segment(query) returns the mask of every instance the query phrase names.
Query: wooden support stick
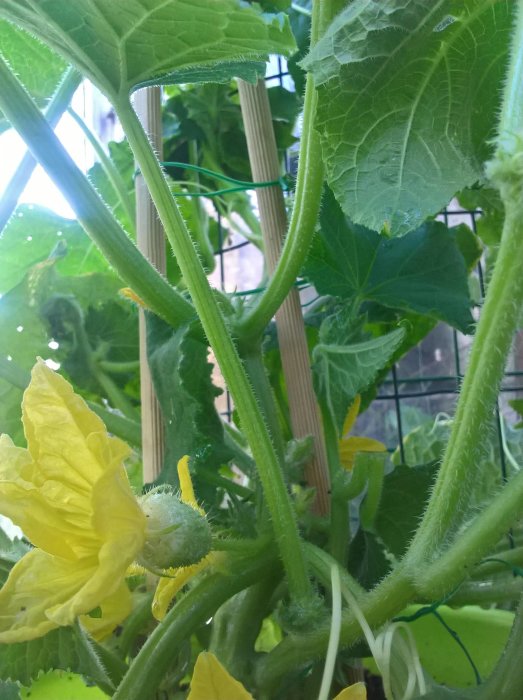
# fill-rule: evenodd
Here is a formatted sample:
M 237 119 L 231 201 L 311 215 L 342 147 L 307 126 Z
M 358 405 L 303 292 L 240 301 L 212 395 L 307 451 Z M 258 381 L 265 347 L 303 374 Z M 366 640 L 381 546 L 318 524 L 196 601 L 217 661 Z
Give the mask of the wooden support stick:
M 313 388 L 308 350 L 298 289 L 293 288 L 276 314 L 276 324 L 283 369 L 287 390 L 293 434 L 297 439 L 311 434 L 314 441 L 314 455 L 306 470 L 306 482 L 316 489 L 315 512 L 322 515 L 329 513 L 330 499 L 330 479 L 320 415 Z M 267 91 L 264 80 L 259 80 L 256 87 L 239 79 L 239 91 L 253 180 L 259 182 L 277 180 L 281 174 Z M 268 270 L 271 274 L 279 258 L 283 240 L 287 227 L 287 219 L 283 193 L 280 186 L 274 186 L 256 190 Z
M 147 359 L 145 315 L 140 309 L 139 320 L 142 442 L 143 474 L 144 483 L 154 482 L 159 475 L 162 467 L 164 455 L 164 425 L 160 407 L 155 394 Z M 166 270 L 166 260 L 164 232 L 142 176 L 138 174 L 136 178 L 136 216 L 137 246 L 147 259 L 164 275 Z M 147 133 L 156 152 L 161 158 L 162 148 L 161 92 L 159 87 L 149 87 L 138 91 L 134 98 L 135 109 Z

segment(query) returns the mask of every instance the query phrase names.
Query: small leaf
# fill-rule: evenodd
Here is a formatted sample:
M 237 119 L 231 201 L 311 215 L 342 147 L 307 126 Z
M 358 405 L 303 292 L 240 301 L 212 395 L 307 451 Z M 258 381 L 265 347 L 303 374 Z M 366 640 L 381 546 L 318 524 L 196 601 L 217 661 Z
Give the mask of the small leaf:
M 32 266 L 54 256 L 57 270 L 65 275 L 86 274 L 110 270 L 108 264 L 77 222 L 60 216 L 42 207 L 30 205 L 20 205 L 0 236 L 0 258 L 2 262 L 0 269 L 0 293 L 4 294 L 19 283 Z
M 316 391 L 321 401 L 326 405 L 340 433 L 349 406 L 353 401 L 356 395 L 368 387 L 381 369 L 385 367 L 404 337 L 404 329 L 397 329 L 388 334 L 353 345 L 342 345 L 319 343 L 313 350 L 313 368 Z
M 229 460 L 231 455 L 225 446 L 222 422 L 216 411 L 213 399 L 222 392 L 212 382 L 212 366 L 208 361 L 208 347 L 198 326 L 183 326 L 175 331 L 157 317 L 147 314 L 148 343 L 149 361 L 153 380 L 162 411 L 166 427 L 166 444 L 167 452 L 161 478 L 163 482 L 178 484 L 177 467 L 178 459 L 185 455 L 191 455 L 191 467 L 200 464 L 214 468 Z M 200 498 L 206 498 L 198 484 L 196 490 Z M 212 487 L 212 493 L 216 499 L 216 488 Z
M 446 322 L 465 332 L 470 331 L 473 323 L 471 312 L 472 303 L 469 295 L 467 267 L 457 239 L 457 233 L 467 251 L 473 244 L 461 229 L 448 229 L 443 223 L 432 221 L 424 224 L 416 230 L 401 238 L 391 239 L 352 223 L 345 217 L 331 192 L 326 191 L 320 219 L 320 233 L 316 238 L 304 271 L 314 284 L 320 294 L 328 294 L 359 303 L 364 300 L 373 301 L 391 308 L 424 314 Z M 475 249 L 468 254 L 471 262 L 477 259 Z
M 3 700 L 20 700 L 20 693 L 18 685 L 13 683 L 8 682 L 0 681 L 0 697 Z
M 194 668 L 190 692 L 187 700 L 253 700 L 253 696 L 245 689 L 243 685 L 232 677 L 213 654 L 209 652 L 201 652 L 198 657 Z
M 311 71 L 319 90 L 318 122 L 326 165 L 327 178 L 344 211 L 356 222 L 378 231 L 387 225 L 394 236 L 415 229 L 428 216 L 436 213 L 449 202 L 455 192 L 483 178 L 483 164 L 490 154 L 490 141 L 496 124 L 500 93 L 491 87 L 503 83 L 514 3 L 499 2 L 440 0 L 429 2 L 422 0 L 354 0 L 336 17 L 302 64 Z

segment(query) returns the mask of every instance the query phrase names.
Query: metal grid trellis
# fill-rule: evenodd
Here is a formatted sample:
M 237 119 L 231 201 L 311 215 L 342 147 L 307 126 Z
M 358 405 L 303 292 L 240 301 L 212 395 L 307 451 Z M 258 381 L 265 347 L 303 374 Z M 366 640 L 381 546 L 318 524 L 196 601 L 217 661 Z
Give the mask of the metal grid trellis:
M 455 403 L 466 365 L 471 336 L 465 336 L 441 322 L 414 348 L 393 367 L 367 411 L 359 417 L 354 430 L 355 434 L 372 436 L 385 442 L 390 451 L 398 449 L 403 462 L 405 457 L 403 441 L 405 436 L 420 423 L 421 417 L 433 418 L 439 414 L 453 414 Z M 225 239 L 221 219 L 218 214 L 219 244 L 216 252 L 217 266 L 213 282 L 223 290 L 230 291 L 237 289 L 242 295 L 254 294 L 262 274 L 262 257 L 258 250 L 248 241 L 235 236 Z M 499 442 L 500 466 L 504 479 L 507 473 L 501 416 L 514 417 L 507 400 L 523 395 L 523 335 L 517 335 L 513 352 L 500 391 L 497 413 L 497 438 Z M 438 217 L 450 226 L 465 222 L 475 232 L 477 219 L 481 214 L 480 210 L 471 211 L 463 209 L 456 202 L 452 204 Z M 277 84 L 288 89 L 293 84 L 283 60 L 275 57 L 266 76 L 268 86 Z M 483 267 L 481 262 L 476 268 L 481 300 L 484 295 L 485 288 Z M 224 415 L 231 416 L 231 399 L 226 393 L 221 409 Z M 294 164 L 292 153 L 287 153 L 285 161 L 286 172 L 291 172 Z

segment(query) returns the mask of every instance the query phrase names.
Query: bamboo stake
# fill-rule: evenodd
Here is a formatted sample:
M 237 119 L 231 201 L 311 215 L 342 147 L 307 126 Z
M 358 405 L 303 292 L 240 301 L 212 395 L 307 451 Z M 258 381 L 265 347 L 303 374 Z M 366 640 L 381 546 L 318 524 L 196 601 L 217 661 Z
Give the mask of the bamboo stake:
M 164 455 L 164 424 L 159 404 L 155 394 L 147 359 L 145 315 L 140 309 L 139 316 L 140 365 L 143 475 L 144 483 L 154 482 L 159 475 L 162 467 Z M 142 176 L 138 174 L 135 181 L 136 193 L 136 216 L 137 246 L 147 259 L 164 275 L 166 270 L 166 260 L 164 232 Z M 156 152 L 162 156 L 161 88 L 157 87 L 149 87 L 138 91 L 134 98 L 134 106 Z
M 320 415 L 313 388 L 308 350 L 298 289 L 292 289 L 276 314 L 276 325 L 284 375 L 286 383 L 293 434 L 297 439 L 311 434 L 314 441 L 314 455 L 307 467 L 305 475 L 308 484 L 316 489 L 314 511 L 323 516 L 329 512 L 330 479 Z M 267 91 L 264 80 L 259 80 L 256 87 L 239 79 L 238 86 L 253 179 L 258 182 L 276 180 L 280 177 L 280 168 Z M 287 228 L 286 210 L 281 186 L 256 189 L 267 265 L 269 273 L 273 271 L 279 258 L 283 239 Z

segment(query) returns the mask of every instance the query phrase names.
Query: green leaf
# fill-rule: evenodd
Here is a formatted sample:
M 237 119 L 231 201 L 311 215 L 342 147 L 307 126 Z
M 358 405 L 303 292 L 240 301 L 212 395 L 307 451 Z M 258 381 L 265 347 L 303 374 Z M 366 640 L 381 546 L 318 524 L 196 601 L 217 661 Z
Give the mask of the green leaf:
M 60 216 L 42 207 L 30 205 L 20 205 L 8 223 L 0 239 L 0 258 L 2 262 L 0 269 L 0 293 L 5 293 L 21 282 L 28 271 L 36 264 L 53 257 L 56 262 L 56 269 L 64 275 L 78 275 L 110 270 L 107 262 L 77 222 Z
M 327 192 L 320 218 L 320 233 L 316 237 L 305 268 L 305 273 L 311 280 L 320 294 L 330 294 L 359 304 L 364 300 L 377 302 L 385 306 L 424 314 L 445 321 L 465 332 L 470 331 L 474 321 L 471 314 L 467 267 L 457 241 L 457 231 L 446 227 L 443 223 L 430 221 L 404 237 L 392 239 L 352 223 L 345 217 L 331 192 Z M 462 230 L 459 237 L 464 238 Z
M 113 0 L 109 3 L 96 0 L 86 4 L 85 0 L 41 0 L 36 7 L 27 0 L 5 0 L 0 10 L 1 15 L 23 26 L 70 60 L 115 103 L 127 97 L 130 91 L 147 84 L 169 83 L 180 79 L 179 71 L 206 67 L 210 81 L 216 64 L 265 59 L 268 52 L 287 53 L 294 49 L 294 40 L 285 16 L 266 14 L 237 0 L 177 0 Z
M 404 329 L 396 329 L 389 334 L 352 345 L 346 345 L 319 343 L 313 350 L 313 368 L 316 391 L 320 399 L 326 406 L 338 430 L 341 431 L 348 408 L 357 394 L 368 387 L 381 369 L 385 367 L 404 337 Z
M 408 232 L 446 205 L 455 192 L 483 178 L 483 164 L 488 157 L 500 99 L 498 87 L 503 83 L 514 3 L 479 0 L 437 0 L 431 3 L 421 0 L 354 0 L 338 15 L 302 64 L 311 71 L 319 88 L 318 126 L 321 134 L 328 181 L 344 211 L 356 222 L 378 231 L 387 226 L 394 235 Z
M 523 418 L 523 399 L 514 399 L 509 401 L 510 406 L 511 406 L 521 418 Z M 523 422 L 519 422 L 515 427 L 518 428 L 522 428 L 523 426 Z
M 45 673 L 32 684 L 30 688 L 21 690 L 21 700 L 59 700 L 104 700 L 110 697 L 95 686 L 87 686 L 84 679 L 80 676 L 69 672 L 57 671 Z
M 64 61 L 47 47 L 26 32 L 5 21 L 0 20 L 0 52 L 40 107 L 44 107 L 58 86 L 67 67 Z M 0 132 L 10 127 L 0 111 Z
M 451 432 L 452 420 L 443 418 L 426 421 L 407 434 L 403 440 L 403 451 L 406 463 L 412 467 L 422 464 L 437 464 L 441 462 Z M 497 426 L 493 420 L 487 431 L 484 448 L 478 465 L 477 476 L 471 489 L 469 510 L 472 515 L 492 498 L 493 494 L 502 488 L 504 480 L 501 461 L 500 444 Z M 512 428 L 504 420 L 503 427 L 506 447 L 512 459 L 505 457 L 505 470 L 508 478 L 514 475 L 516 470 L 512 463 L 513 459 L 516 464 L 523 464 L 523 436 L 519 431 Z M 392 456 L 393 463 L 399 464 L 401 460 L 399 447 Z
M 18 538 L 11 540 L 4 532 L 0 530 L 0 584 L 4 584 L 13 565 L 27 553 L 32 548 L 22 540 Z
M 232 457 L 224 442 L 223 426 L 214 406 L 214 399 L 222 392 L 212 382 L 212 365 L 207 361 L 208 347 L 196 325 L 181 327 L 175 331 L 157 317 L 147 313 L 147 330 L 149 361 L 154 384 L 163 415 L 166 428 L 166 457 L 160 481 L 177 484 L 178 480 L 176 468 L 179 459 L 188 453 L 193 459 L 191 466 L 199 465 L 215 469 Z M 197 489 L 199 499 L 205 496 Z M 216 498 L 216 488 L 211 491 Z
M 128 232 L 134 231 L 134 220 L 130 222 L 127 212 L 101 163 L 97 161 L 88 172 L 88 177 L 100 195 L 124 229 Z M 117 142 L 112 141 L 108 144 L 109 156 L 120 176 L 134 211 L 135 199 L 135 183 L 134 178 L 136 170 L 134 157 L 127 141 Z
M 355 536 L 350 543 L 348 558 L 350 565 L 351 574 L 356 577 L 360 584 L 368 590 L 372 589 L 376 584 L 384 578 L 391 568 L 391 564 L 385 555 L 385 549 L 374 534 L 359 528 Z
M 438 606 L 438 612 L 451 629 L 457 633 L 474 662 L 482 679 L 486 679 L 490 675 L 506 644 L 514 619 L 514 613 L 509 611 L 468 606 L 458 609 L 453 609 L 447 606 Z M 423 667 L 437 683 L 460 688 L 465 688 L 475 684 L 475 676 L 469 661 L 452 636 L 434 616 L 429 614 L 417 618 L 408 624 L 413 633 Z M 401 616 L 415 613 L 423 606 L 410 606 Z M 465 696 L 457 694 L 458 699 Z
M 0 646 L 0 678 L 6 680 L 17 681 L 25 686 L 29 686 L 32 680 L 37 678 L 41 671 L 47 671 L 57 669 L 66 670 L 85 675 L 103 688 L 109 690 L 114 688 L 114 683 L 109 677 L 99 656 L 97 650 L 101 648 L 90 640 L 80 628 L 67 628 L 63 627 L 49 633 L 43 637 L 27 642 L 4 645 Z
M 20 700 L 20 693 L 18 685 L 13 683 L 0 681 L 0 697 L 4 700 Z
M 424 511 L 437 470 L 437 464 L 430 464 L 412 468 L 402 465 L 397 466 L 395 470 L 385 477 L 380 505 L 374 523 L 376 533 L 389 551 L 398 558 L 404 553 L 419 523 L 420 518 Z

